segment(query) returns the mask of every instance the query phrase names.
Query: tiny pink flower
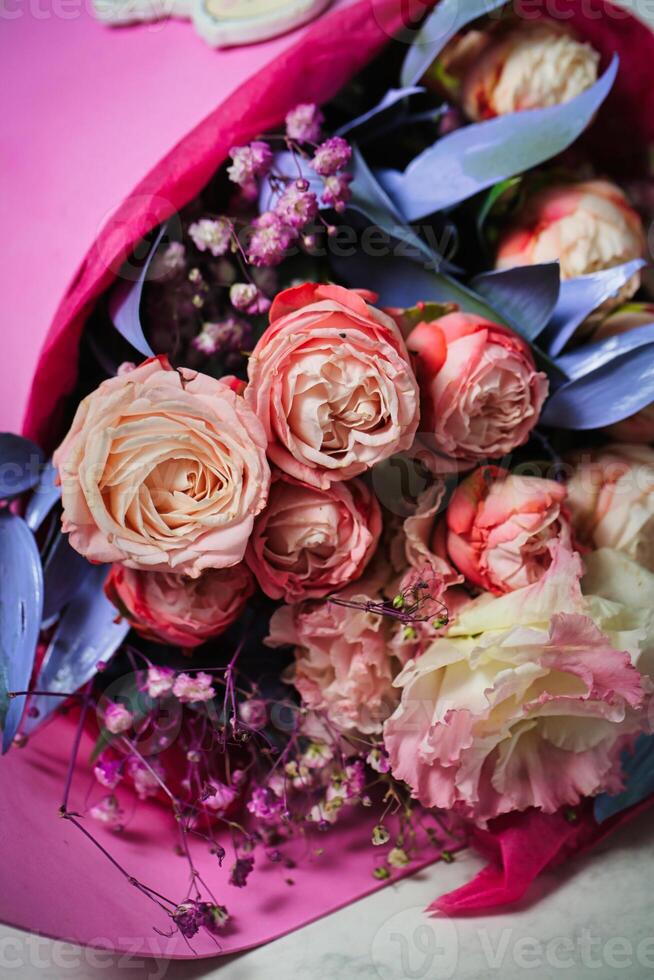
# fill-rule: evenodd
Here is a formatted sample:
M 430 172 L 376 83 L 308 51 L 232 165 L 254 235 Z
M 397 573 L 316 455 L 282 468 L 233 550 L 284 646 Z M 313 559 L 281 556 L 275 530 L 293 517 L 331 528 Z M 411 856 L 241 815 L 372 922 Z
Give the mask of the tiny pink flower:
M 94 774 L 96 779 L 100 784 L 108 789 L 114 789 L 118 784 L 122 777 L 122 771 L 123 765 L 122 760 L 113 760 L 104 755 L 99 758 L 94 767 Z
M 212 811 L 218 813 L 224 813 L 237 797 L 238 791 L 235 787 L 222 783 L 216 785 L 212 785 L 211 790 L 208 795 L 204 796 L 202 801 L 205 806 Z
M 153 698 L 158 698 L 172 691 L 175 678 L 175 673 L 171 668 L 152 666 L 148 669 L 146 687 L 147 694 Z
M 90 808 L 89 813 L 92 819 L 105 824 L 112 829 L 116 830 L 121 829 L 124 822 L 124 813 L 114 795 L 108 795 L 102 799 L 99 803 Z
M 254 141 L 246 146 L 231 148 L 230 153 L 233 162 L 227 171 L 229 179 L 242 187 L 248 187 L 255 178 L 263 176 L 269 171 L 273 158 L 273 154 L 269 145 L 262 141 Z
M 186 673 L 182 673 L 177 676 L 172 687 L 172 693 L 183 703 L 210 701 L 214 696 L 214 690 L 212 686 L 212 676 L 203 672 L 199 672 L 194 677 Z
M 167 247 L 160 251 L 154 256 L 152 261 L 148 270 L 148 280 L 165 281 L 172 278 L 185 267 L 186 251 L 184 243 L 174 241 L 169 243 Z
M 320 110 L 314 103 L 298 105 L 286 115 L 286 133 L 289 139 L 305 142 L 317 142 L 320 137 L 321 128 L 324 118 Z
M 115 703 L 111 703 L 104 709 L 104 720 L 106 728 L 113 734 L 119 734 L 131 729 L 133 722 L 133 714 L 126 708 L 122 705 Z
M 329 745 L 323 742 L 312 742 L 302 755 L 300 761 L 301 765 L 309 769 L 322 769 L 333 760 L 333 752 Z
M 318 208 L 317 198 L 315 194 L 299 187 L 296 182 L 288 186 L 275 204 L 275 212 L 285 224 L 292 228 L 299 230 L 315 218 Z
M 365 765 L 361 759 L 345 765 L 345 779 L 343 782 L 343 789 L 346 800 L 352 800 L 361 796 L 365 787 L 366 781 Z
M 254 283 L 245 283 L 239 282 L 232 285 L 230 289 L 230 301 L 233 307 L 241 312 L 251 315 L 261 314 L 267 312 L 271 306 L 271 302 Z
M 328 139 L 321 144 L 316 151 L 310 165 L 315 172 L 322 176 L 330 176 L 343 169 L 350 160 L 352 153 L 351 147 L 347 141 L 341 137 L 336 136 Z
M 256 787 L 253 791 L 250 799 L 247 804 L 248 811 L 258 818 L 265 821 L 271 821 L 277 819 L 280 815 L 283 808 L 283 801 L 277 797 L 273 790 L 268 787 Z
M 139 799 L 144 800 L 157 794 L 161 788 L 159 780 L 156 776 L 162 777 L 163 771 L 157 760 L 149 760 L 149 765 L 147 765 L 140 759 L 136 757 L 130 757 L 128 761 L 128 772 L 133 784 Z
M 256 729 L 260 729 L 265 726 L 267 719 L 267 712 L 266 703 L 260 699 L 253 698 L 242 702 L 239 706 L 239 715 L 241 720 L 246 726 Z
M 136 366 L 134 362 L 125 361 L 120 364 L 117 370 L 116 374 L 120 377 L 128 374 L 135 370 Z
M 188 232 L 196 248 L 201 252 L 208 251 L 215 257 L 224 255 L 228 250 L 231 242 L 232 228 L 231 223 L 225 218 L 212 219 L 204 218 L 190 225 Z
M 390 764 L 388 756 L 386 752 L 378 748 L 374 748 L 369 753 L 366 759 L 367 764 L 375 771 L 379 773 L 387 773 L 390 769 Z
M 250 326 L 234 317 L 229 316 L 218 322 L 205 322 L 200 333 L 192 340 L 192 346 L 202 353 L 210 356 L 218 352 L 227 352 L 241 349 L 248 346 L 250 338 Z
M 321 197 L 322 202 L 338 211 L 344 210 L 346 203 L 350 200 L 351 194 L 349 185 L 352 179 L 350 174 L 342 173 L 332 175 L 325 178 L 323 191 Z
M 249 246 L 248 259 L 254 266 L 267 266 L 279 264 L 282 260 L 286 250 L 296 236 L 294 230 L 284 223 L 277 213 L 269 211 L 264 213 L 252 223 L 253 231 Z

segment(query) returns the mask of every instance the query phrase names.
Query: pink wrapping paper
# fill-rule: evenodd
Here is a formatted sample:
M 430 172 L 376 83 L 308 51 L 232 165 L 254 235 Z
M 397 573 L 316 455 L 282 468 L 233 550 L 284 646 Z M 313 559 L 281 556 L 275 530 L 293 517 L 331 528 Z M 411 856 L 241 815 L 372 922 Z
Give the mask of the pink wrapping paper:
M 83 944 L 166 958 L 184 958 L 195 955 L 180 935 L 159 936 L 154 928 L 170 933 L 171 920 L 130 884 L 75 827 L 58 816 L 75 729 L 68 720 L 57 720 L 21 750 L 12 752 L 0 762 L 0 856 L 4 870 L 0 901 L 0 920 L 15 926 Z M 230 953 L 269 941 L 382 887 L 371 875 L 380 857 L 369 843 L 373 814 L 364 822 L 347 820 L 330 834 L 317 833 L 284 852 L 297 860 L 297 867 L 289 870 L 260 857 L 245 889 L 226 884 L 232 859 L 229 848 L 222 870 L 206 846 L 193 847 L 194 863 L 221 903 L 227 906 L 232 918 L 218 946 L 203 929 L 192 941 L 192 949 L 201 957 Z M 174 901 L 186 898 L 189 865 L 172 851 L 178 839 L 170 808 L 156 803 L 138 803 L 118 789 L 117 793 L 129 818 L 125 833 L 111 834 L 90 819 L 83 822 L 129 873 Z M 69 810 L 83 809 L 91 788 L 96 802 L 100 795 L 88 763 L 94 740 L 84 735 Z M 403 875 L 432 863 L 437 853 L 432 850 L 421 863 L 412 864 Z M 456 849 L 456 841 L 447 839 L 445 846 Z
M 114 279 L 122 261 L 138 238 L 198 193 L 232 146 L 276 125 L 298 99 L 324 101 L 381 48 L 403 19 L 401 0 L 364 0 L 336 10 L 298 33 L 257 47 L 217 53 L 206 48 L 187 25 L 175 23 L 110 32 L 81 15 L 73 21 L 18 19 L 2 28 L 0 55 L 12 84 L 3 87 L 3 137 L 9 169 L 3 188 L 12 192 L 6 211 L 13 246 L 0 273 L 7 320 L 0 386 L 4 428 L 15 424 L 29 378 L 34 377 L 24 431 L 50 447 L 59 439 L 62 401 L 75 383 L 78 335 L 94 302 Z M 158 911 L 131 888 L 94 848 L 57 815 L 72 731 L 66 722 L 57 721 L 22 750 L 0 762 L 0 850 L 12 884 L 0 893 L 0 917 L 9 923 L 80 942 L 141 951 L 164 956 L 191 955 L 182 938 L 163 939 L 151 930 Z M 236 918 L 221 951 L 229 953 L 273 938 L 380 887 L 369 876 L 375 858 L 367 844 L 367 828 L 355 825 L 330 834 L 328 858 L 294 871 L 295 885 L 284 885 L 276 868 L 257 872 L 249 888 L 219 893 Z M 637 170 L 654 133 L 653 38 L 628 15 L 614 16 L 606 3 L 572 0 L 558 5 L 605 55 L 616 49 L 623 56 L 619 81 L 601 125 L 590 137 L 598 155 L 630 174 Z M 586 836 L 562 819 L 527 814 L 493 827 L 484 842 L 493 862 L 477 881 L 439 905 L 453 914 L 516 899 L 543 868 L 598 836 L 591 825 Z M 126 836 L 112 839 L 112 849 L 130 872 L 173 897 L 185 892 L 186 866 L 170 852 L 170 830 L 164 810 L 147 806 L 138 810 Z M 202 956 L 217 953 L 213 940 L 201 934 L 193 945 Z M 66 287 L 35 368 L 44 327 Z M 215 860 L 205 853 L 196 858 L 214 882 Z

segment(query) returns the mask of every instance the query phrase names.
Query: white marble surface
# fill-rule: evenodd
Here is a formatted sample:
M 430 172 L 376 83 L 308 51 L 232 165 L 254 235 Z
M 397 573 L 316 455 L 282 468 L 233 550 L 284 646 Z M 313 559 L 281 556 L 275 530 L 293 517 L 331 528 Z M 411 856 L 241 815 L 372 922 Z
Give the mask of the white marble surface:
M 506 913 L 452 920 L 427 917 L 422 910 L 438 894 L 467 881 L 482 864 L 472 852 L 460 855 L 452 866 L 439 864 L 264 947 L 224 959 L 170 963 L 111 956 L 11 930 L 0 929 L 0 977 L 15 980 L 113 980 L 130 976 L 142 980 L 403 980 L 522 980 L 526 977 L 610 980 L 641 980 L 654 975 L 654 895 L 652 869 L 654 818 L 646 813 L 638 821 L 617 833 L 607 845 L 545 877 L 539 885 L 538 901 Z

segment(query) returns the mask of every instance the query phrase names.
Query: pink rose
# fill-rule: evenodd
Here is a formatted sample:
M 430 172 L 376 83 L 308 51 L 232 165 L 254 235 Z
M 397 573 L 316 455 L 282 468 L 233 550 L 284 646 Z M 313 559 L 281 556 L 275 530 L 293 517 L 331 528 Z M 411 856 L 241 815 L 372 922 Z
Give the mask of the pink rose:
M 654 304 L 646 303 L 632 303 L 616 310 L 604 319 L 592 335 L 592 343 L 597 342 L 629 332 L 634 329 L 654 324 Z M 639 443 L 654 443 L 654 401 L 636 413 L 607 427 L 606 431 L 609 436 L 620 441 Z
M 456 79 L 460 88 L 460 101 L 468 117 L 474 120 L 486 119 L 513 112 L 562 104 L 569 101 L 593 85 L 597 78 L 599 55 L 591 46 L 576 39 L 566 24 L 551 20 L 522 20 L 507 25 L 497 24 L 483 31 L 471 30 L 454 39 L 437 60 L 448 77 Z
M 509 592 L 531 584 L 542 576 L 551 563 L 549 542 L 562 536 L 569 540 L 569 528 L 562 509 L 566 494 L 565 487 L 551 480 L 513 474 L 499 467 L 487 466 L 476 470 L 455 489 L 447 509 L 447 550 L 452 561 L 469 582 L 485 590 L 497 593 Z
M 226 384 L 188 369 L 173 370 L 165 357 L 149 359 L 128 374 L 105 381 L 79 405 L 68 435 L 53 457 L 62 483 L 63 527 L 75 549 L 94 562 L 121 562 L 132 568 L 170 570 L 196 577 L 203 569 L 231 566 L 242 560 L 255 517 L 266 502 L 270 476 L 265 454 L 266 439 L 260 423 L 247 404 Z
M 358 480 L 336 483 L 325 489 L 311 487 L 285 474 L 274 474 L 266 509 L 257 517 L 246 555 L 246 560 L 263 591 L 272 598 L 294 603 L 303 599 L 324 597 L 360 577 L 373 554 L 382 530 L 381 512 L 377 500 L 364 483 Z
M 149 638 L 191 649 L 222 633 L 240 616 L 255 588 L 254 580 L 246 565 L 241 563 L 228 569 L 209 569 L 193 579 L 176 572 L 154 572 L 132 569 L 114 563 L 105 587 L 107 595 L 137 632 Z
M 393 687 L 393 679 L 400 665 L 388 647 L 388 624 L 382 616 L 328 602 L 281 607 L 272 616 L 266 645 L 274 647 L 295 645 L 295 665 L 291 680 L 302 699 L 304 705 L 313 710 L 325 711 L 329 721 L 339 729 L 356 731 L 367 734 L 378 733 L 397 702 L 397 695 Z M 365 594 L 354 594 L 353 600 L 366 602 L 368 598 Z
M 562 280 L 609 268 L 643 256 L 647 247 L 641 220 L 620 188 L 605 179 L 583 182 L 550 186 L 532 196 L 527 202 L 517 221 L 501 238 L 496 257 L 496 269 L 559 261 Z M 637 273 L 622 289 L 615 305 L 633 295 L 639 287 L 640 277 Z
M 528 345 L 509 329 L 472 314 L 456 312 L 416 326 L 407 339 L 407 346 L 417 360 L 417 370 L 422 389 L 424 429 L 438 452 L 468 464 L 504 455 L 525 442 L 537 421 L 548 390 L 546 375 L 537 371 Z
M 594 548 L 610 548 L 623 552 L 642 565 L 654 572 L 654 449 L 643 445 L 615 444 L 598 451 L 579 453 L 571 459 L 576 465 L 568 484 L 568 502 L 574 526 L 582 542 Z
M 270 323 L 249 360 L 249 384 L 244 397 L 263 424 L 268 442 L 268 456 L 281 470 L 310 485 L 326 488 L 334 481 L 354 477 L 386 458 L 411 446 L 419 421 L 418 389 L 402 337 L 392 319 L 366 302 L 361 293 L 340 287 L 309 283 L 278 294 L 270 311 Z
M 651 684 L 636 666 L 646 640 L 639 611 L 582 595 L 579 583 L 581 565 L 579 558 L 558 542 L 551 542 L 553 564 L 538 582 L 498 597 L 486 593 L 463 607 L 448 635 L 437 639 L 417 660 L 409 662 L 395 681 L 401 692 L 400 705 L 384 727 L 384 740 L 394 776 L 408 783 L 414 796 L 425 806 L 458 811 L 482 825 L 501 814 L 536 807 L 549 814 L 603 791 L 614 793 L 621 789 L 620 754 L 628 740 L 637 732 L 649 730 L 647 711 Z

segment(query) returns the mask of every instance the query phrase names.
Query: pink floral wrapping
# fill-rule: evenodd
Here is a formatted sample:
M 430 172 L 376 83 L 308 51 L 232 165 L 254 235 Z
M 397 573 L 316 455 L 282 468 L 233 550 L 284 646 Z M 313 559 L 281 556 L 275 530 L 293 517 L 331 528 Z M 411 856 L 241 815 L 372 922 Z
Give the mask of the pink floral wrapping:
M 325 101 L 382 48 L 389 37 L 401 27 L 406 12 L 399 0 L 364 0 L 329 13 L 288 44 L 266 69 L 253 76 L 206 118 L 149 171 L 99 233 L 55 316 L 36 370 L 24 427 L 26 434 L 52 446 L 60 434 L 62 399 L 75 386 L 77 341 L 89 309 L 114 278 L 121 261 L 144 234 L 196 195 L 232 147 L 274 126 L 297 101 L 298 91 L 305 100 Z M 101 856 L 67 846 L 71 831 L 56 817 L 70 734 L 66 725 L 58 722 L 34 752 L 15 753 L 0 767 L 0 810 L 5 866 L 12 855 L 13 889 L 0 900 L 0 918 L 13 924 L 86 943 L 105 943 L 117 949 L 132 949 L 130 937 L 150 935 L 150 910 L 117 888 Z M 435 902 L 432 908 L 452 915 L 517 901 L 539 873 L 578 849 L 594 845 L 620 819 L 598 828 L 590 811 L 582 811 L 572 824 L 561 813 L 546 815 L 532 811 L 500 818 L 476 838 L 492 863 L 473 883 Z M 614 50 L 623 56 L 620 80 L 608 103 L 615 132 L 589 133 L 599 161 L 609 153 L 619 153 L 625 171 L 633 174 L 654 135 L 654 89 L 651 84 L 654 38 L 631 16 L 597 0 L 593 17 L 585 16 L 582 0 L 570 0 L 565 6 L 577 28 L 605 57 Z M 360 849 L 355 825 L 336 831 L 337 859 L 328 870 L 317 866 L 304 871 L 283 901 L 277 903 L 278 881 L 261 881 L 253 907 L 250 893 L 243 896 L 242 920 L 248 923 L 240 933 L 228 936 L 221 951 L 207 938 L 198 945 L 201 956 L 233 951 L 271 939 L 374 890 L 368 852 Z M 164 819 L 153 806 L 141 811 L 140 822 L 150 820 L 151 846 L 144 850 L 136 826 L 121 846 L 130 860 L 141 857 L 144 877 L 159 867 L 168 882 L 183 875 L 173 858 L 162 860 Z M 180 938 L 166 941 L 165 956 L 190 956 Z M 39 879 L 40 906 L 35 906 L 31 884 Z M 65 885 L 67 902 L 58 900 Z

